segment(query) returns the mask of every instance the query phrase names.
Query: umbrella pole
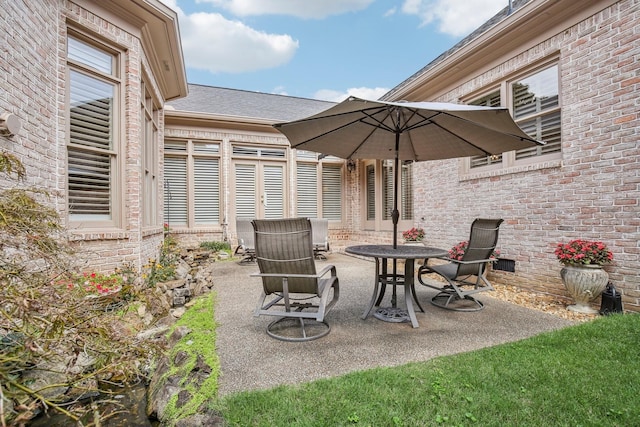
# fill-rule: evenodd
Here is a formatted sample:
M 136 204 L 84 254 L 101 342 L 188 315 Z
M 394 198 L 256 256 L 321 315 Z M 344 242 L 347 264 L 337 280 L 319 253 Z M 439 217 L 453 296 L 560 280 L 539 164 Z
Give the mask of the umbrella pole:
M 393 248 L 396 249 L 397 247 L 397 228 L 400 214 L 398 208 L 398 201 L 399 173 L 400 175 L 399 166 L 399 148 L 400 132 L 396 130 L 395 151 L 394 178 L 394 207 L 392 212 L 393 232 Z

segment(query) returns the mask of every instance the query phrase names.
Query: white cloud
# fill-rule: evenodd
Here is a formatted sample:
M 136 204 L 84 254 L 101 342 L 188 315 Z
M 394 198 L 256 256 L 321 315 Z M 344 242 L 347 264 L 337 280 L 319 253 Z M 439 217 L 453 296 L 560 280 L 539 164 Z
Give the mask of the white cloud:
M 334 102 L 341 102 L 349 96 L 354 96 L 366 99 L 375 100 L 379 98 L 391 89 L 378 87 L 374 88 L 358 87 L 360 88 L 350 88 L 345 92 L 328 89 L 324 89 L 317 91 L 312 98 Z
M 278 86 L 274 88 L 271 93 L 274 94 L 283 95 L 288 96 L 288 92 L 287 92 L 285 87 L 283 86 Z
M 437 22 L 438 30 L 442 33 L 458 37 L 467 35 L 485 22 L 493 16 L 499 11 L 508 5 L 508 0 L 405 0 L 402 6 L 402 12 L 406 14 L 419 16 L 422 26 Z
M 367 8 L 374 0 L 259 0 L 197 0 L 196 3 L 210 3 L 218 7 L 225 9 L 238 16 L 263 15 L 269 14 L 288 15 L 308 19 L 321 19 L 331 15 L 335 15 L 353 11 L 358 11 Z
M 300 44 L 290 36 L 285 34 L 270 34 L 256 30 L 238 21 L 229 20 L 216 13 L 205 13 L 201 12 L 187 15 L 177 6 L 175 0 L 162 0 L 178 13 L 184 59 L 188 67 L 216 73 L 220 72 L 239 73 L 277 67 L 290 61 Z

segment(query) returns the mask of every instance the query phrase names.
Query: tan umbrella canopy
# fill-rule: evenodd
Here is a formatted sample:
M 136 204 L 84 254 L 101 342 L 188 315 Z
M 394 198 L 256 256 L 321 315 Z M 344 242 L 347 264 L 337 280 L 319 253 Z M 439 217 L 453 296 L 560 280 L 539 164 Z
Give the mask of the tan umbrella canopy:
M 388 102 L 351 97 L 320 113 L 291 122 L 273 125 L 289 139 L 292 148 L 308 150 L 348 159 L 395 159 L 394 194 L 394 209 L 392 215 L 394 230 L 393 240 L 395 248 L 397 242 L 399 160 L 423 161 L 482 155 L 496 155 L 505 152 L 545 144 L 532 138 L 522 131 L 514 121 L 506 108 L 501 108 L 443 103 L 421 102 Z

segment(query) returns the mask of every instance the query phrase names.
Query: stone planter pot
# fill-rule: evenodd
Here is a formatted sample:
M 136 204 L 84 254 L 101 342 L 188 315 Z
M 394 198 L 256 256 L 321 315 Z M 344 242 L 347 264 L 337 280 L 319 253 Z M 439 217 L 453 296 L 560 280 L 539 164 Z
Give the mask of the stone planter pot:
M 404 245 L 415 246 L 424 246 L 424 242 L 422 241 L 404 241 Z
M 600 296 L 604 289 L 608 281 L 608 274 L 598 265 L 567 265 L 562 268 L 560 274 L 565 287 L 576 303 L 567 307 L 568 310 L 581 313 L 594 314 L 599 312 L 590 306 L 590 303 Z

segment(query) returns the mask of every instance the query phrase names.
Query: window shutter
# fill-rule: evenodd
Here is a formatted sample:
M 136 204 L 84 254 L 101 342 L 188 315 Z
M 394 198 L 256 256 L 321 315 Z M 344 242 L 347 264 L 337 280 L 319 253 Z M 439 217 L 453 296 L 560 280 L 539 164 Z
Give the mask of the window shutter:
M 317 172 L 317 164 L 301 163 L 297 163 L 297 215 L 300 217 L 305 217 L 314 218 L 318 217 L 318 211 L 317 207 L 318 203 Z
M 265 219 L 278 219 L 284 217 L 284 195 L 283 191 L 284 185 L 284 181 L 283 166 L 264 166 L 264 185 L 265 193 L 264 215 Z
M 405 220 L 409 220 L 413 219 L 413 197 L 412 174 L 412 163 L 401 164 L 401 204 L 402 206 L 401 219 Z
M 393 188 L 394 184 L 393 171 L 392 160 L 383 160 L 383 172 L 382 176 L 383 182 L 382 194 L 383 200 L 383 206 L 382 219 L 387 220 L 391 219 L 391 215 L 393 210 Z
M 112 74 L 113 56 L 94 47 L 70 36 L 67 41 L 68 42 L 67 53 L 68 58 L 93 68 L 97 70 L 108 74 Z
M 256 170 L 255 166 L 251 165 L 237 164 L 235 170 L 235 180 L 236 216 L 243 218 L 256 218 Z
M 80 73 L 72 70 L 70 76 L 71 81 L 70 94 L 70 143 L 109 151 L 112 147 L 112 129 L 114 90 L 114 85 Z
M 485 96 L 470 102 L 470 105 L 486 106 L 493 107 L 501 107 L 501 101 L 500 92 L 501 91 L 497 90 Z M 490 156 L 482 155 L 474 156 L 470 157 L 470 168 L 480 167 L 502 162 L 502 154 Z
M 111 188 L 113 151 L 112 146 L 113 139 L 112 130 L 114 85 L 72 70 L 70 74 L 70 135 L 68 151 L 68 198 L 70 214 L 74 220 L 112 220 L 112 201 Z
M 322 168 L 322 217 L 329 220 L 339 221 L 342 220 L 342 165 L 330 165 L 324 164 Z
M 367 200 L 366 204 L 367 214 L 367 220 L 374 220 L 376 211 L 375 206 L 375 169 L 374 165 L 366 165 L 366 194 Z
M 195 224 L 215 224 L 219 223 L 219 215 L 220 207 L 219 202 L 220 198 L 219 185 L 219 163 L 217 159 L 198 158 L 194 158 L 194 190 Z
M 111 219 L 111 194 L 110 190 L 111 176 L 111 157 L 107 154 L 68 147 L 68 173 L 69 205 L 70 213 L 74 219 L 80 220 L 84 219 L 107 220 Z
M 188 222 L 187 205 L 187 185 L 186 158 L 182 157 L 165 157 L 165 192 L 166 220 L 169 225 L 182 225 L 186 226 Z

